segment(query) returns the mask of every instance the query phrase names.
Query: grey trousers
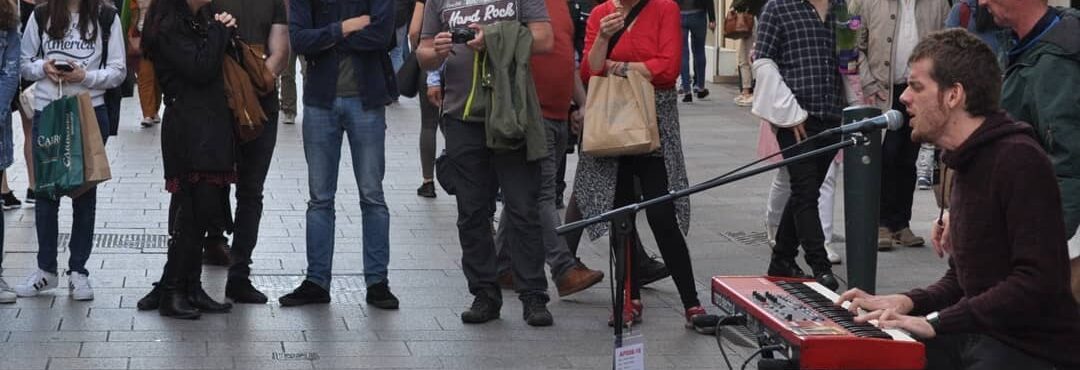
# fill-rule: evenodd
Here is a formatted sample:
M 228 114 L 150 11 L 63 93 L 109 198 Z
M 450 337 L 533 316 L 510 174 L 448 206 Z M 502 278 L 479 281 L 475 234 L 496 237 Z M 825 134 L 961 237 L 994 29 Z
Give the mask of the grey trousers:
M 490 292 L 494 297 L 502 297 L 496 281 L 497 273 L 497 255 L 491 221 L 495 208 L 495 197 L 500 183 L 502 187 L 503 203 L 506 210 L 503 220 L 510 222 L 506 234 L 508 251 L 513 262 L 515 288 L 522 298 L 533 295 L 547 297 L 547 285 L 543 269 L 545 253 L 541 237 L 542 229 L 538 204 L 540 190 L 540 161 L 527 162 L 524 150 L 497 153 L 487 148 L 484 123 L 464 122 L 445 115 L 443 122 L 443 130 L 446 140 L 447 164 L 439 168 L 454 172 L 452 176 L 456 193 L 458 216 L 457 226 L 462 252 L 462 264 L 470 292 L 475 295 L 482 291 Z M 440 174 L 440 182 L 445 178 Z
M 551 271 L 553 281 L 557 282 L 566 272 L 576 264 L 576 260 L 568 248 L 564 238 L 555 233 L 555 228 L 561 225 L 562 223 L 555 205 L 558 160 L 566 148 L 568 132 L 568 122 L 545 119 L 546 139 L 549 156 L 540 161 L 540 194 L 538 199 L 543 243 L 546 254 L 546 261 Z M 505 232 L 510 223 L 505 208 L 501 215 L 496 237 L 496 246 L 499 250 L 499 256 L 498 265 L 500 273 L 511 269 L 512 261 L 507 251 L 509 247 Z

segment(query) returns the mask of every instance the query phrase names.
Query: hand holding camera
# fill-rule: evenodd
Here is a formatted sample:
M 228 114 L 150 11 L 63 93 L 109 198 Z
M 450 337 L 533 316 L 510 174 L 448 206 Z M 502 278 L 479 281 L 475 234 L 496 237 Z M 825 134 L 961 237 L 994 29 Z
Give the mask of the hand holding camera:
M 479 25 L 474 23 L 458 32 L 466 45 L 476 51 L 483 51 L 485 47 L 484 39 L 482 27 Z M 471 33 L 471 38 L 466 39 L 469 35 Z

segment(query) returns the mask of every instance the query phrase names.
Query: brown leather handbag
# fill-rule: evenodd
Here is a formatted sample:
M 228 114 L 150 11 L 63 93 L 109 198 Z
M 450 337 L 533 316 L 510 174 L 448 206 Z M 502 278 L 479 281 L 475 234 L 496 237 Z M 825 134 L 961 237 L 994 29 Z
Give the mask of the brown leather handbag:
M 251 79 L 256 92 L 260 97 L 264 97 L 274 92 L 276 88 L 276 78 L 265 65 L 266 56 L 264 46 L 257 44 L 250 44 L 238 39 L 234 39 L 234 43 L 235 47 L 242 58 L 241 64 Z
M 225 88 L 228 105 L 232 111 L 236 125 L 236 132 L 241 143 L 248 142 L 258 137 L 261 133 L 268 118 L 260 103 L 260 98 L 274 91 L 276 86 L 272 73 L 265 67 L 263 53 L 256 48 L 245 43 L 238 39 L 234 39 L 231 52 L 224 58 L 223 69 Z
M 746 39 L 752 34 L 754 26 L 754 16 L 748 12 L 739 12 L 732 10 L 726 14 L 724 21 L 723 36 L 729 39 Z

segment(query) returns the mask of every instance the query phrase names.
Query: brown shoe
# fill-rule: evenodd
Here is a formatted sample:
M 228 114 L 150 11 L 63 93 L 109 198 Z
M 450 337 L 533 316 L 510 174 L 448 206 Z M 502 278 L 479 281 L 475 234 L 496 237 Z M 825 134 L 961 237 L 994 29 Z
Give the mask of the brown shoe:
M 893 238 L 894 242 L 897 246 L 910 247 L 917 247 L 924 246 L 925 242 L 924 238 L 917 236 L 912 232 L 910 228 L 905 228 L 893 234 Z
M 207 265 L 224 266 L 231 266 L 231 261 L 228 243 L 227 240 L 215 238 L 207 238 L 204 242 L 203 263 Z
M 509 270 L 498 274 L 497 279 L 497 283 L 501 289 L 514 290 L 514 286 L 513 275 Z
M 564 273 L 558 280 L 556 284 L 558 289 L 559 296 L 562 297 L 582 291 L 602 281 L 604 276 L 603 272 L 586 268 L 581 265 L 576 265 Z
M 896 246 L 893 237 L 893 232 L 886 227 L 878 227 L 878 251 L 891 250 Z

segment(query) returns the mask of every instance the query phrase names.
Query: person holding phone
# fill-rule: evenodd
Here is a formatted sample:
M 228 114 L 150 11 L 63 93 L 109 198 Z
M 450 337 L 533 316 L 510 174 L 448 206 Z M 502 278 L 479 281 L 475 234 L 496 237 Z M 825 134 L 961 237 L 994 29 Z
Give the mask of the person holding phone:
M 32 133 L 35 137 L 40 127 L 40 111 L 63 95 L 71 96 L 89 92 L 104 142 L 108 140 L 109 122 L 105 101 L 105 90 L 121 85 L 126 75 L 125 56 L 118 11 L 100 0 L 53 0 L 38 6 L 28 21 L 22 40 L 20 73 L 25 80 L 37 82 L 33 95 L 34 121 Z M 15 290 L 19 297 L 32 297 L 59 285 L 57 257 L 58 241 L 58 215 L 60 200 L 42 196 L 37 202 L 35 217 L 38 244 L 37 267 Z M 96 210 L 96 190 L 92 189 L 72 200 L 73 220 L 69 247 L 70 253 L 67 273 L 69 277 L 68 287 L 73 300 L 92 300 L 94 296 L 86 264 L 91 252 Z

